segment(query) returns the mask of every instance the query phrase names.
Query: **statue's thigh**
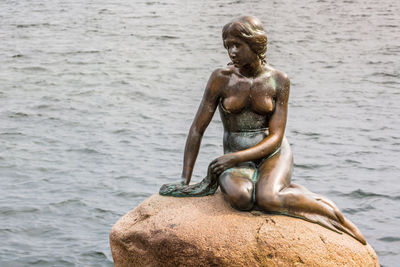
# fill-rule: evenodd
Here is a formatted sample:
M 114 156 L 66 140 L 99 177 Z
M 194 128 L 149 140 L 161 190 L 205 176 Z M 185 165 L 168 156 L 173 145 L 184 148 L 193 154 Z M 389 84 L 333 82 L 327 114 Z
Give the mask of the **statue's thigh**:
M 219 176 L 219 182 L 221 187 L 221 191 L 226 194 L 231 196 L 235 195 L 248 194 L 252 194 L 253 190 L 253 184 L 252 180 L 255 172 L 255 168 L 250 166 L 246 167 L 237 167 L 226 170 Z
M 264 161 L 258 169 L 258 174 L 256 186 L 256 196 L 268 194 L 269 195 L 276 194 L 284 188 L 289 186 L 291 183 L 291 175 L 293 167 L 293 157 L 291 149 L 289 144 L 285 138 L 283 143 L 279 152 L 270 158 Z

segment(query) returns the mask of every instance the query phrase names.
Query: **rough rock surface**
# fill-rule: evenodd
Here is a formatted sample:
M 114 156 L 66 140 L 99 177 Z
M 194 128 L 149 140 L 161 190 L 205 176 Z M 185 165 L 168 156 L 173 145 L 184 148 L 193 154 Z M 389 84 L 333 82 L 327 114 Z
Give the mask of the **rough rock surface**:
M 184 198 L 164 197 L 157 194 L 150 197 L 133 210 L 121 218 L 112 228 L 110 235 L 111 248 L 115 266 L 258 266 L 379 266 L 377 257 L 370 245 L 363 245 L 353 238 L 346 234 L 340 234 L 315 224 L 299 219 L 286 216 L 266 214 L 257 211 L 247 212 L 236 211 L 227 204 L 220 192 L 212 196 L 196 198 Z

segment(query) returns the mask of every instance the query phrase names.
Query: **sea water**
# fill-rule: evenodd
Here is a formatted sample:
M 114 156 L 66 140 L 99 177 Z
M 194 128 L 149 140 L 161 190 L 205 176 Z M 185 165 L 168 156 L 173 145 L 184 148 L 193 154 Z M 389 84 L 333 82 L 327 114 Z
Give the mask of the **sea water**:
M 225 66 L 230 61 L 220 39 L 222 26 L 233 18 L 245 14 L 255 15 L 262 20 L 269 38 L 267 57 L 268 64 L 288 74 L 291 80 L 291 91 L 286 135 L 291 143 L 295 160 L 293 181 L 334 200 L 346 216 L 356 224 L 376 251 L 383 266 L 400 266 L 400 187 L 399 182 L 400 122 L 400 25 L 400 1 L 393 0 L 243 1 L 181 1 L 173 0 L 151 1 L 92 1 L 62 0 L 48 1 L 4 0 L 0 5 L 0 266 L 113 266 L 108 237 L 109 230 L 116 221 L 150 195 L 156 193 L 162 184 L 179 180 L 186 136 L 211 72 L 216 68 Z M 204 136 L 193 180 L 198 181 L 204 176 L 209 162 L 222 154 L 222 126 L 217 113 Z

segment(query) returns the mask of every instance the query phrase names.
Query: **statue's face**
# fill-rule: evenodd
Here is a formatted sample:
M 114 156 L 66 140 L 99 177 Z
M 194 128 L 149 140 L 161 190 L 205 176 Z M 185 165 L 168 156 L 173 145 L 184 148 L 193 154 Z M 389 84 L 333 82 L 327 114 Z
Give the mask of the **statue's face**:
M 239 38 L 231 35 L 228 35 L 224 42 L 230 58 L 235 67 L 240 68 L 252 63 L 256 60 L 258 60 L 258 58 L 257 54 L 253 52 L 253 51 L 246 42 Z

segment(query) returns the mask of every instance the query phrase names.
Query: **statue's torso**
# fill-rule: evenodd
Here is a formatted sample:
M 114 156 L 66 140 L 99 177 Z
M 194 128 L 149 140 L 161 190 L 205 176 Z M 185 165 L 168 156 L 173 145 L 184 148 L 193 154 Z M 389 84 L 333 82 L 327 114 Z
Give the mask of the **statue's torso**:
M 224 153 L 229 153 L 245 149 L 255 145 L 264 139 L 268 134 L 269 121 L 274 111 L 275 105 L 276 83 L 270 71 L 254 79 L 239 76 L 233 73 L 230 78 L 228 84 L 223 88 L 219 104 L 219 109 L 221 118 L 224 128 Z

